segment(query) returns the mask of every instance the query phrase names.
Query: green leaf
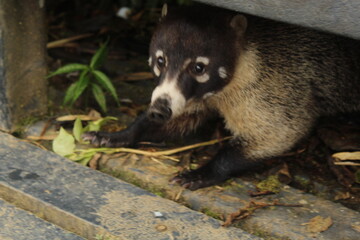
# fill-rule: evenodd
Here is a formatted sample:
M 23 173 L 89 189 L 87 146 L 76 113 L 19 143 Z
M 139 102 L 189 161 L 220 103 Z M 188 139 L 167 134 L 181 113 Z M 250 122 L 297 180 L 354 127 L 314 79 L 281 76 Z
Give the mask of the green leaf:
M 106 105 L 106 101 L 104 93 L 100 86 L 96 84 L 92 84 L 92 92 L 97 102 L 103 111 L 106 112 L 107 110 Z
M 74 152 L 75 148 L 75 141 L 74 137 L 70 134 L 66 132 L 66 130 L 61 127 L 60 130 L 59 134 L 54 140 L 52 146 L 54 152 L 62 156 L 66 156 L 71 154 Z
M 71 85 L 70 86 L 67 90 L 64 99 L 63 104 L 66 105 L 73 105 L 76 100 L 80 97 L 84 90 L 88 87 L 89 83 L 89 77 L 87 76 L 88 70 L 89 69 L 85 69 L 81 74 L 78 81 L 77 81 Z
M 103 44 L 101 46 L 96 52 L 93 56 L 90 63 L 90 68 L 92 69 L 96 69 L 102 65 L 107 55 L 107 43 Z
M 82 159 L 83 160 L 78 161 L 79 163 L 85 166 L 87 166 L 89 162 L 92 158 L 93 157 L 86 157 Z
M 73 134 L 74 136 L 77 141 L 80 142 L 82 141 L 81 136 L 83 132 L 83 128 L 82 123 L 80 119 L 81 118 L 76 118 L 75 123 L 74 121 Z
M 117 103 L 119 102 L 117 93 L 111 81 L 103 72 L 96 70 L 92 71 L 96 79 L 103 88 L 109 91 Z
M 81 95 L 84 91 L 89 85 L 90 80 L 88 74 L 87 76 L 88 70 L 86 70 L 81 73 L 81 74 L 78 81 L 76 83 L 76 87 L 74 90 L 73 96 L 71 100 L 70 105 L 74 104 L 74 103 Z
M 92 131 L 99 131 L 104 124 L 108 121 L 110 120 L 114 120 L 115 122 L 119 118 L 108 116 L 107 117 L 99 119 L 95 121 L 91 121 L 87 123 L 89 124 L 85 127 L 83 132 Z
M 73 63 L 72 64 L 68 64 L 63 66 L 59 68 L 55 71 L 48 75 L 47 78 L 49 78 L 53 76 L 66 73 L 88 69 L 88 66 L 83 64 Z
M 65 95 L 63 103 L 64 105 L 68 105 L 71 101 L 72 103 L 72 99 L 74 95 L 77 84 L 77 82 L 76 82 L 72 84 L 71 84 L 67 90 L 65 94 Z

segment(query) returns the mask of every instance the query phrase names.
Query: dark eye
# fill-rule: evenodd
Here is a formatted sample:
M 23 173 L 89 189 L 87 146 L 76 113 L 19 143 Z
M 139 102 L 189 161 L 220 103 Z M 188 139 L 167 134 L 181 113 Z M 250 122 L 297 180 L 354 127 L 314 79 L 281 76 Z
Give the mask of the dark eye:
M 194 66 L 193 71 L 195 74 L 200 75 L 204 73 L 205 71 L 205 65 L 202 63 L 196 63 Z
M 157 59 L 157 65 L 161 68 L 165 66 L 165 59 L 163 57 L 159 56 Z

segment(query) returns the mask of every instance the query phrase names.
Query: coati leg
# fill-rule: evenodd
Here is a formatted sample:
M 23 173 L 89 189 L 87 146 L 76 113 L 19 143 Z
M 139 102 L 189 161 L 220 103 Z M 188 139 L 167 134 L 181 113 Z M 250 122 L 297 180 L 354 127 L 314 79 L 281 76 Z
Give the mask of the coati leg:
M 164 122 L 158 119 L 160 112 L 152 109 L 141 115 L 126 129 L 122 131 L 112 133 L 104 132 L 90 132 L 83 134 L 82 138 L 86 141 L 90 141 L 90 143 L 96 146 L 114 147 L 133 146 L 137 143 L 143 141 L 160 142 L 170 137 L 183 136 L 195 130 L 202 123 L 212 118 L 212 115 L 206 110 L 189 111 L 173 119 Z
M 230 143 L 222 148 L 207 164 L 195 170 L 182 173 L 172 179 L 171 182 L 178 183 L 182 186 L 191 190 L 196 190 L 200 188 L 206 187 L 221 183 L 232 177 L 237 176 L 243 172 L 248 170 L 258 165 L 260 162 L 253 159 L 247 159 L 242 152 L 242 147 L 240 143 L 236 142 Z
M 152 121 L 148 118 L 147 114 L 142 114 L 126 129 L 122 131 L 110 133 L 106 132 L 90 132 L 83 134 L 82 138 L 86 141 L 90 141 L 91 144 L 97 146 L 113 147 L 132 146 L 141 141 L 161 141 L 165 134 L 162 128 L 162 124 Z

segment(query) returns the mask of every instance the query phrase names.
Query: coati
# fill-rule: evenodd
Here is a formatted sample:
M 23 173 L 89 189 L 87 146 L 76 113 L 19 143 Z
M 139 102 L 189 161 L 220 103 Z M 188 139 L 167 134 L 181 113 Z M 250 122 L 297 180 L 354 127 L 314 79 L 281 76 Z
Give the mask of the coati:
M 290 150 L 299 140 L 308 134 L 319 116 L 360 110 L 360 45 L 357 41 L 304 28 L 251 16 L 244 15 L 208 6 L 184 8 L 168 11 L 165 4 L 160 22 L 151 39 L 149 64 L 158 83 L 152 94 L 150 105 L 146 113 L 140 116 L 125 130 L 113 133 L 93 132 L 85 134 L 84 139 L 90 140 L 92 144 L 111 147 L 133 145 L 139 141 L 160 140 L 172 135 L 184 135 L 194 130 L 205 121 L 217 114 L 222 117 L 226 127 L 235 137 L 217 153 L 210 162 L 196 170 L 179 174 L 172 180 L 187 188 L 193 190 L 220 183 L 250 169 L 257 163 Z

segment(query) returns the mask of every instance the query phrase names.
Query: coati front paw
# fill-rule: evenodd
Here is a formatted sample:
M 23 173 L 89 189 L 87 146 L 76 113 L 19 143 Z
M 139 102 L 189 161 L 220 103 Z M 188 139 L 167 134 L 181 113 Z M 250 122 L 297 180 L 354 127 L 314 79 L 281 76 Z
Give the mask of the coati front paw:
M 193 191 L 198 189 L 201 188 L 212 186 L 222 182 L 226 180 L 226 178 L 218 177 L 217 177 L 210 173 L 205 172 L 207 171 L 202 171 L 202 169 L 198 169 L 198 170 L 184 172 L 176 176 L 169 181 L 172 183 L 177 183 L 181 185 L 183 187 Z
M 82 138 L 84 141 L 88 141 L 93 145 L 97 147 L 123 147 L 127 146 L 132 145 L 132 141 L 131 143 L 129 136 L 125 134 L 120 132 L 116 133 L 112 133 L 100 132 L 93 131 L 91 132 L 83 133 Z

